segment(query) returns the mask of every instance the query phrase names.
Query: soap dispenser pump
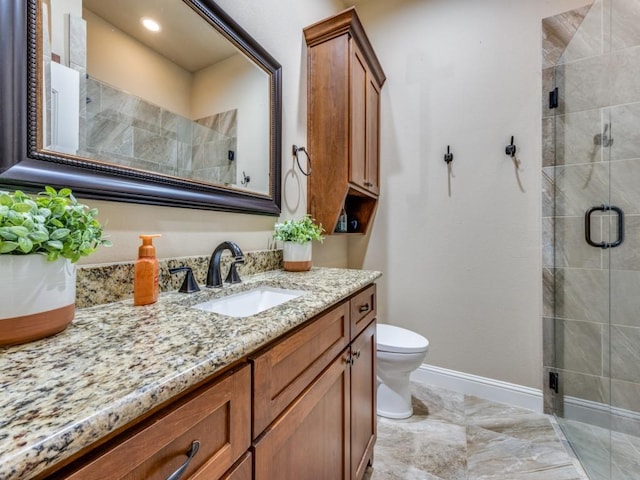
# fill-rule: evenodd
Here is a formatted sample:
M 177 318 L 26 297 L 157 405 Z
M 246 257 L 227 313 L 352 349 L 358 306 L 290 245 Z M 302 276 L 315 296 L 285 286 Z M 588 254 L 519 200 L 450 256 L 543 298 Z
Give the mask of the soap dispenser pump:
M 154 235 L 139 235 L 142 240 L 142 244 L 139 248 L 139 252 L 138 259 L 135 264 L 134 279 L 134 305 L 138 306 L 152 304 L 157 301 L 159 289 L 159 263 L 156 257 L 156 250 L 153 244 L 153 238 L 160 237 L 159 233 Z

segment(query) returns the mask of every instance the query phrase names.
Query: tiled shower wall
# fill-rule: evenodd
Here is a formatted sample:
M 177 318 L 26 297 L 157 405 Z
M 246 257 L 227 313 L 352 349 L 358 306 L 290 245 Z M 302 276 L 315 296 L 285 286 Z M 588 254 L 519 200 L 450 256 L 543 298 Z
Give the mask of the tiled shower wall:
M 236 161 L 229 159 L 229 151 L 237 152 L 237 110 L 231 110 L 193 121 L 92 78 L 86 78 L 86 124 L 81 126 L 80 155 L 109 161 L 124 166 L 220 184 L 236 184 Z
M 614 407 L 611 428 L 640 435 L 640 272 L 640 96 L 640 2 L 624 0 L 597 0 L 593 5 L 543 20 L 543 192 L 542 219 L 543 223 L 544 357 L 545 410 L 550 414 L 554 405 L 559 416 L 568 407 L 567 396 Z M 584 236 L 584 215 L 588 208 L 604 203 L 619 206 L 626 214 L 626 237 L 621 247 L 605 250 L 587 245 Z M 593 235 L 595 241 L 614 239 L 616 235 L 615 221 L 594 216 Z M 560 373 L 560 391 L 557 399 L 548 387 L 548 373 L 552 370 Z M 549 109 L 547 93 L 559 86 L 560 100 L 558 109 Z

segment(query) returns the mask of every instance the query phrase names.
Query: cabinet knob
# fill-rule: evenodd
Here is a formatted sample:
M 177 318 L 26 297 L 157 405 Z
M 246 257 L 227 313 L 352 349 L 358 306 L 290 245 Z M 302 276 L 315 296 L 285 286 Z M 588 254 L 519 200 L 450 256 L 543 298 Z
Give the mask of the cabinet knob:
M 186 452 L 187 460 L 176 470 L 165 480 L 179 480 L 187 469 L 190 463 L 197 453 L 199 449 L 200 444 L 197 440 L 192 442 L 190 449 Z

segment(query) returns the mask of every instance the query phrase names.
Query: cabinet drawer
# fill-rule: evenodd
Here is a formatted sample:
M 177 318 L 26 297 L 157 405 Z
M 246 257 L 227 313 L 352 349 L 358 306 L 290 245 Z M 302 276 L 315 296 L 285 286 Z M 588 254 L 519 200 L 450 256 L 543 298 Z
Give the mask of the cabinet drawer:
M 136 480 L 165 479 L 184 464 L 194 441 L 199 441 L 199 449 L 192 459 L 182 478 L 187 478 L 197 470 L 206 470 L 208 479 L 218 479 L 250 446 L 250 368 L 246 366 L 240 370 L 226 377 L 178 406 L 151 418 L 144 427 L 123 440 L 117 436 L 114 440 L 115 446 L 64 478 L 76 480 L 98 479 L 102 478 Z
M 254 388 L 253 393 L 253 438 L 257 437 L 322 371 L 349 343 L 349 303 L 345 302 L 326 313 L 299 331 L 279 342 L 268 350 L 252 359 Z
M 376 316 L 377 309 L 376 285 L 372 284 L 364 290 L 356 295 L 350 300 L 351 330 L 350 336 L 351 340 L 355 339 L 367 326 Z

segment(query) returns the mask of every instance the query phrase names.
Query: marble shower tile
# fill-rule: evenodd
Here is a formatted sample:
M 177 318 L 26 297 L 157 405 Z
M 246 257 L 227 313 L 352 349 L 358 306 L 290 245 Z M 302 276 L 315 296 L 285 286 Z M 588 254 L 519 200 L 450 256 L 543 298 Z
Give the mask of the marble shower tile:
M 563 108 L 559 113 L 577 112 L 605 107 L 610 105 L 611 90 L 612 89 L 610 71 L 614 67 L 608 55 L 601 55 L 564 64 L 562 69 L 556 67 L 556 81 L 560 87 L 560 96 L 563 101 Z
M 590 110 L 555 116 L 555 123 L 555 142 L 555 165 L 590 164 L 603 161 L 603 147 L 596 142 L 596 135 L 601 134 L 604 128 L 603 123 L 603 114 L 601 110 Z
M 599 55 L 604 52 L 602 29 L 602 0 L 597 0 L 591 5 L 587 6 L 568 12 L 564 15 L 572 14 L 574 23 L 572 25 L 575 29 L 574 33 L 571 38 L 558 61 L 558 63 L 565 63 Z
M 156 163 L 160 165 L 176 167 L 177 163 L 177 149 L 176 140 L 152 133 L 142 129 L 134 128 L 134 157 Z
M 611 334 L 611 376 L 613 379 L 636 383 L 640 383 L 640 328 L 612 325 L 610 330 Z
M 598 376 L 585 374 L 564 370 L 559 370 L 560 380 L 560 384 L 562 387 L 562 394 L 568 396 L 574 397 L 598 403 L 607 404 L 610 400 L 610 393 L 609 378 Z
M 640 5 L 637 1 L 613 0 L 611 3 L 611 45 L 613 50 L 636 46 L 640 45 L 640 31 L 637 27 L 640 22 Z
M 556 349 L 555 347 L 556 343 L 555 339 L 556 335 L 555 328 L 555 323 L 556 319 L 548 317 L 543 317 L 543 366 L 548 367 L 555 367 L 556 363 Z M 546 383 L 547 376 L 544 377 Z
M 69 62 L 71 65 L 75 65 L 75 69 L 82 72 L 86 72 L 87 59 L 87 31 L 86 22 L 83 18 L 69 14 Z
M 555 219 L 552 217 L 542 217 L 542 256 L 543 266 L 553 268 L 555 264 L 554 257 L 554 227 Z
M 555 269 L 549 268 L 543 268 L 542 283 L 543 281 L 543 315 L 547 317 L 551 317 L 555 316 L 555 276 L 556 272 Z
M 609 274 L 607 270 L 563 268 L 555 271 L 555 317 L 603 323 L 609 323 Z
M 238 110 L 234 109 L 218 114 L 218 130 L 223 136 L 228 137 L 237 137 L 237 124 Z
M 557 359 L 557 368 L 593 375 L 603 375 L 603 324 L 569 320 L 557 320 L 556 327 L 556 335 L 562 335 L 563 350 Z
M 640 124 L 640 103 L 631 103 L 633 104 L 620 105 L 610 108 L 610 120 L 612 128 L 611 134 L 614 141 L 610 148 L 611 156 L 611 160 L 617 160 L 636 159 L 640 158 L 640 132 L 638 128 Z
M 129 157 L 133 157 L 133 129 L 128 125 L 120 123 L 104 117 L 96 117 L 88 120 L 87 137 L 87 148 L 96 150 L 102 152 L 108 152 Z
M 584 217 L 555 217 L 555 230 L 550 235 L 555 233 L 554 244 L 550 247 L 551 252 L 547 254 L 553 257 L 552 262 L 555 267 L 603 268 L 603 250 L 599 248 L 595 248 L 587 244 L 585 240 L 584 225 Z M 598 242 L 602 237 L 602 221 L 595 215 L 593 215 L 591 229 L 591 234 L 594 241 Z
M 608 202 L 609 196 L 609 165 L 600 161 L 588 164 L 555 167 L 555 214 L 559 216 L 583 216 L 590 207 Z
M 634 412 L 640 413 L 640 383 L 623 381 L 624 380 L 611 379 L 611 402 L 612 406 Z M 634 423 L 630 423 L 629 418 L 624 418 L 617 422 L 619 424 L 617 430 L 626 432 L 640 438 L 640 419 L 636 419 Z M 637 370 L 638 366 L 636 363 L 635 367 Z M 627 427 L 624 431 L 622 427 Z
M 611 178 L 611 204 L 615 205 L 623 209 L 625 215 L 636 215 L 640 214 L 640 190 L 637 185 L 640 185 L 640 159 L 628 160 L 611 162 L 610 166 Z
M 546 167 L 542 169 L 542 206 L 541 211 L 543 217 L 551 217 L 555 216 L 555 203 L 554 199 L 555 193 L 555 177 L 556 167 Z
M 556 116 L 546 117 L 542 118 L 542 166 L 545 167 L 553 166 L 556 164 L 555 139 L 554 133 L 556 121 Z
M 637 80 L 640 75 L 640 47 L 632 47 L 612 53 L 611 57 L 609 81 L 611 93 L 611 105 L 616 105 L 632 103 L 640 101 L 640 84 Z
M 547 18 L 542 20 L 543 41 L 542 45 L 543 59 L 543 66 L 548 67 L 556 64 L 578 30 L 589 10 L 590 6 L 585 7 L 573 10 Z
M 640 327 L 640 294 L 640 271 L 630 270 L 615 270 L 610 270 L 611 286 L 610 294 L 611 308 L 611 324 L 618 325 Z M 616 255 L 615 249 L 612 249 L 612 258 Z
M 640 215 L 625 215 L 625 238 L 623 244 L 611 251 L 611 268 L 615 270 L 629 270 L 640 271 Z M 633 323 L 639 326 L 640 323 Z M 640 316 L 640 312 L 637 314 Z

